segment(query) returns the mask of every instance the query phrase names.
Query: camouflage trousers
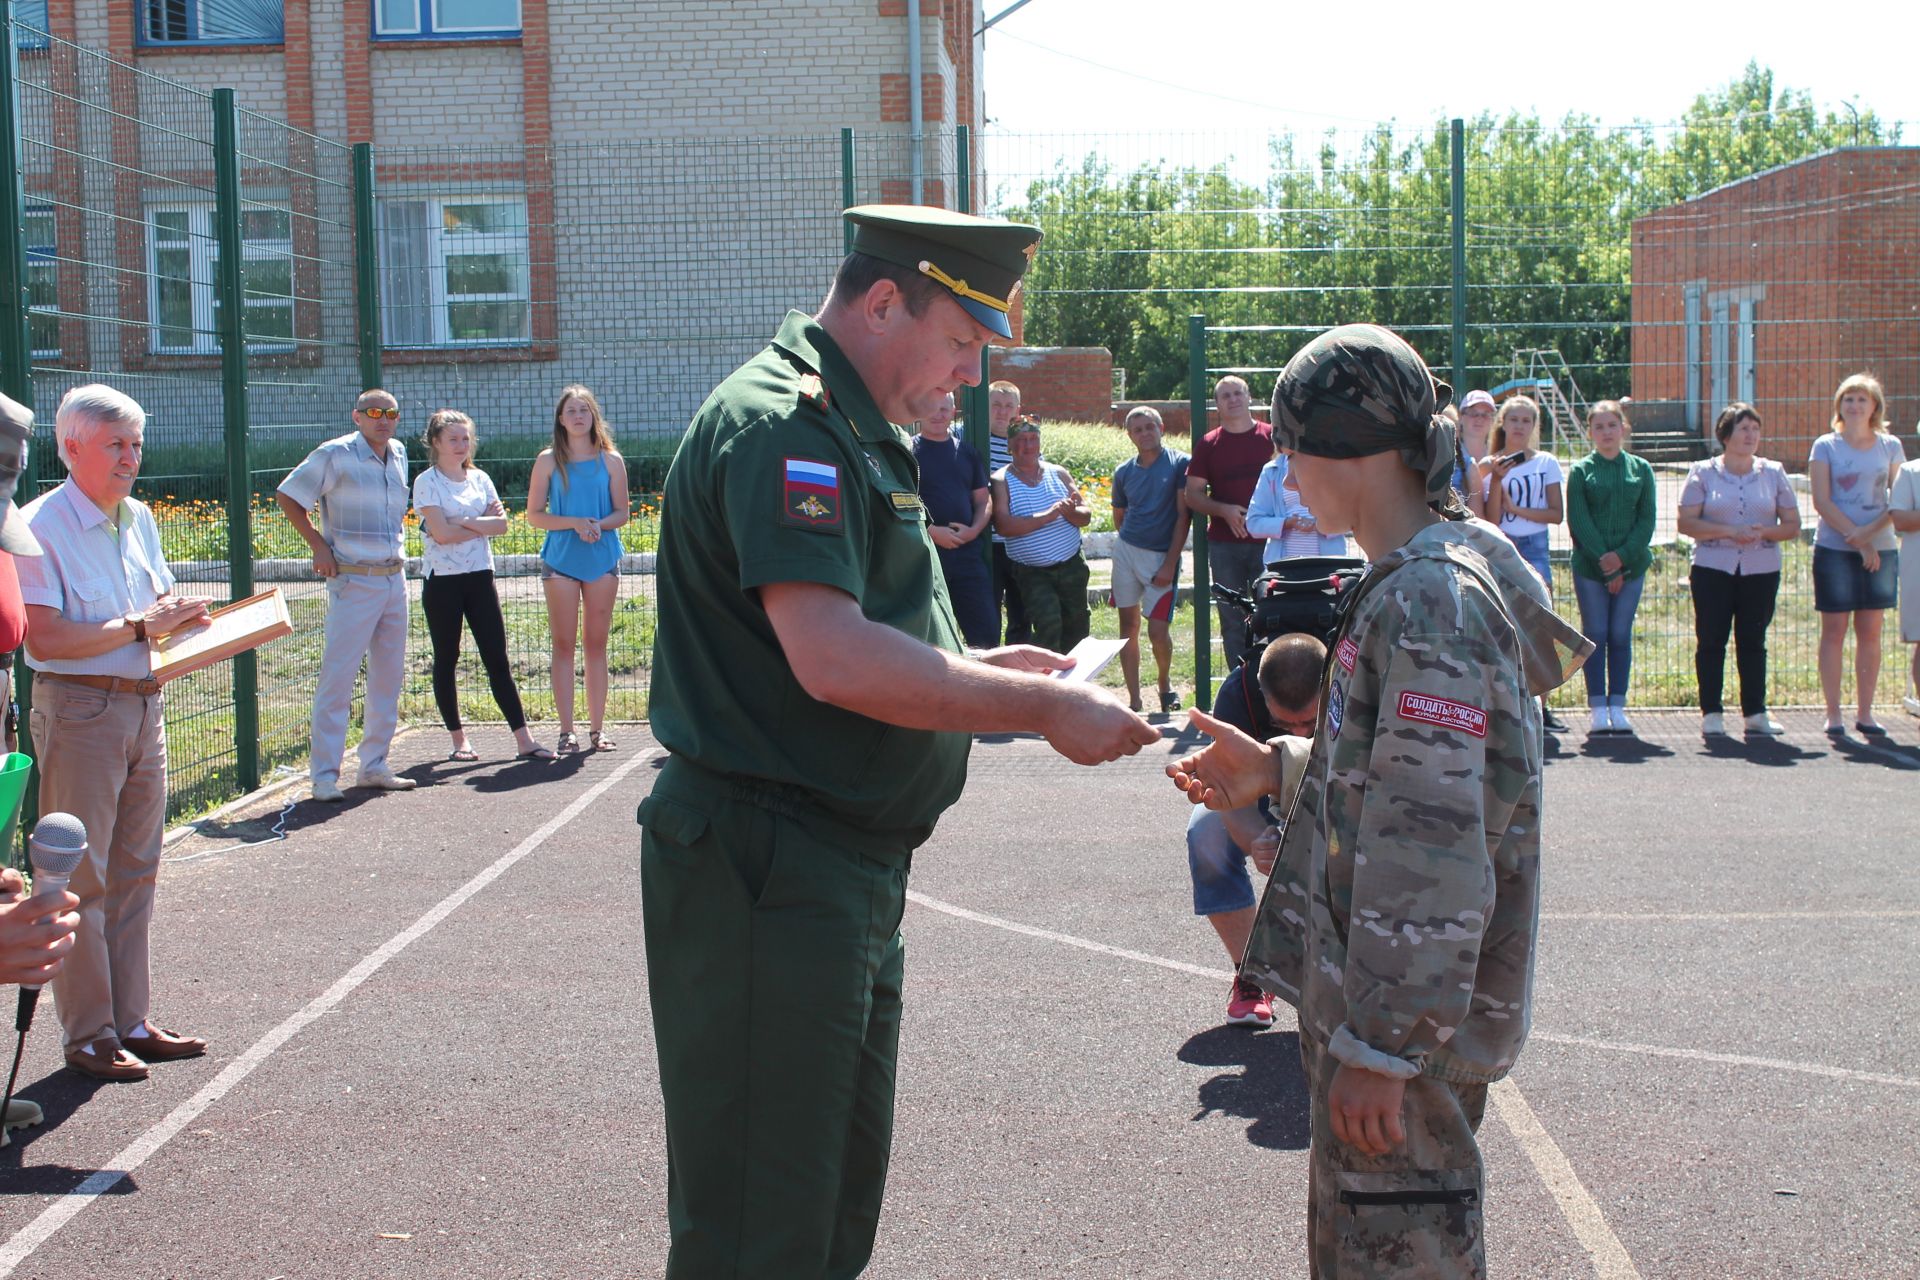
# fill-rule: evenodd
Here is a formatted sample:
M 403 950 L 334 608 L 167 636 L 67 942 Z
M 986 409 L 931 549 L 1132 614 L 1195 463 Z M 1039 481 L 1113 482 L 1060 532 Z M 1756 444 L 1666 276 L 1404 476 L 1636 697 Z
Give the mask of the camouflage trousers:
M 1368 1157 L 1334 1138 L 1326 1102 L 1338 1062 L 1314 1036 L 1303 1032 L 1299 1044 L 1312 1099 L 1309 1207 L 1310 1274 L 1316 1280 L 1374 1280 L 1385 1277 L 1448 1280 L 1486 1276 L 1482 1232 L 1483 1168 L 1475 1136 L 1485 1110 L 1485 1085 L 1453 1085 L 1423 1075 L 1407 1082 L 1402 1116 L 1407 1141 L 1385 1157 Z
M 1062 653 L 1068 652 L 1090 633 L 1090 614 L 1087 595 L 1090 572 L 1083 553 L 1077 552 L 1068 559 L 1050 566 L 1035 566 L 1012 561 L 1012 580 L 1017 585 L 1031 629 L 1031 643 Z

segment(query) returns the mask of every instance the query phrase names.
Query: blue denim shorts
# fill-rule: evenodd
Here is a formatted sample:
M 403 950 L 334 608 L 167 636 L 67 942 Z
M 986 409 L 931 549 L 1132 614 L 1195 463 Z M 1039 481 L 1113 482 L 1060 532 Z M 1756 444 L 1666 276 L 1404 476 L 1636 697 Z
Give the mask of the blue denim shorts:
M 1863 558 L 1858 552 L 1816 545 L 1814 549 L 1812 573 L 1816 611 L 1824 613 L 1848 613 L 1861 610 L 1884 610 L 1895 607 L 1899 572 L 1897 550 L 1880 551 L 1878 570 L 1869 573 L 1864 567 Z

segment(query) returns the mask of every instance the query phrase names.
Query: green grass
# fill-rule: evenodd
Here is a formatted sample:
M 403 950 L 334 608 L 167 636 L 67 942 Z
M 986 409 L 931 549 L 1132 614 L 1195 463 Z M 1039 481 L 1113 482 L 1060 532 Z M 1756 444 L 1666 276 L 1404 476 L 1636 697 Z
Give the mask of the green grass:
M 170 812 L 177 817 L 205 811 L 237 791 L 230 664 L 223 664 L 169 688 L 169 733 L 173 770 Z M 1689 559 L 1683 546 L 1657 548 L 1637 618 L 1631 703 L 1638 706 L 1697 706 L 1692 609 L 1686 586 Z M 259 651 L 263 773 L 279 765 L 304 765 L 311 691 L 323 637 L 326 592 L 317 581 L 286 587 L 296 635 Z M 1783 587 L 1769 636 L 1770 704 L 1781 707 L 1822 703 L 1817 674 L 1818 619 L 1812 608 L 1810 546 L 1797 542 L 1784 545 Z M 556 731 L 548 667 L 550 647 L 544 599 L 537 578 L 507 578 L 501 583 L 511 661 L 526 710 L 543 741 Z M 627 578 L 615 617 L 610 649 L 612 721 L 645 718 L 655 604 L 652 578 Z M 1134 452 L 1123 431 L 1106 423 L 1045 423 L 1042 452 L 1075 474 L 1095 511 L 1094 531 L 1111 528 L 1108 492 L 1112 470 Z M 168 557 L 177 561 L 226 559 L 225 515 L 217 503 L 153 493 Z M 401 704 L 403 722 L 433 726 L 439 722 L 431 693 L 424 620 L 416 606 L 412 616 L 408 671 Z M 275 509 L 261 505 L 254 521 L 255 556 L 305 559 L 307 551 Z M 1182 607 L 1174 618 L 1173 682 L 1188 705 L 1211 700 L 1194 698 L 1193 613 L 1183 588 Z M 499 719 L 477 657 L 468 649 L 461 661 L 462 719 L 485 726 Z M 1891 616 L 1885 628 L 1881 702 L 1898 702 L 1910 658 Z M 635 489 L 636 519 L 622 534 L 632 551 L 653 550 L 657 533 L 657 481 L 654 490 Z M 519 519 L 495 547 L 502 554 L 537 552 L 542 535 Z M 1577 626 L 1571 575 L 1563 561 L 1555 565 L 1556 608 Z M 664 475 L 665 449 L 627 451 L 637 473 Z M 1584 684 L 1578 674 L 1551 699 L 1559 707 L 1585 706 Z M 1119 615 L 1109 606 L 1092 611 L 1093 634 L 1117 637 Z M 1224 657 L 1214 625 L 1212 677 L 1225 675 Z M 1108 688 L 1125 687 L 1117 661 L 1099 677 Z M 1143 687 L 1155 681 L 1150 653 L 1142 651 Z M 1737 697 L 1738 682 L 1729 653 L 1726 697 Z M 500 461 L 481 459 L 497 481 L 506 469 Z M 584 688 L 576 698 L 578 723 L 586 724 Z M 408 530 L 409 554 L 418 554 L 418 531 Z M 481 729 L 483 742 L 504 729 Z

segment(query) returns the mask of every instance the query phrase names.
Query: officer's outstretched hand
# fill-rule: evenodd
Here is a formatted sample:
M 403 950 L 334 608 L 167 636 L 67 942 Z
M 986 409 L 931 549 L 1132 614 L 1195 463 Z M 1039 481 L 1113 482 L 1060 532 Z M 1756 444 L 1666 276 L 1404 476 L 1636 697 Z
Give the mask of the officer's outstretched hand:
M 1234 727 L 1193 708 L 1188 713 L 1189 726 L 1215 739 L 1210 745 L 1166 767 L 1176 786 L 1194 803 L 1218 810 L 1231 810 L 1254 804 L 1261 795 L 1278 791 L 1282 785 L 1280 753 Z
M 977 656 L 980 661 L 1006 669 L 1044 674 L 1071 669 L 1076 663 L 1076 659 L 1038 646 L 1023 644 L 1015 644 L 982 651 Z
M 1136 753 L 1143 747 L 1159 740 L 1158 729 L 1127 708 L 1105 688 L 1089 684 L 1057 684 L 1043 731 L 1048 743 L 1060 754 L 1077 764 L 1094 765 Z

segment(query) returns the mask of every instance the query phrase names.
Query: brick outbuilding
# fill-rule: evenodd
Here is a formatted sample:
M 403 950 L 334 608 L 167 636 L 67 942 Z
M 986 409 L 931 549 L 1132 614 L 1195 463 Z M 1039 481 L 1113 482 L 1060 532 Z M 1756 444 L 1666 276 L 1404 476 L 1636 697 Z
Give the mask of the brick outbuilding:
M 1812 440 L 1829 426 L 1832 393 L 1844 376 L 1865 369 L 1882 380 L 1895 430 L 1908 435 L 1920 413 L 1920 147 L 1845 147 L 1757 174 L 1638 218 L 1632 226 L 1632 387 L 1636 401 L 1670 401 L 1692 429 L 1708 435 L 1719 407 L 1734 399 L 1755 403 L 1766 424 L 1765 454 L 1803 470 Z

